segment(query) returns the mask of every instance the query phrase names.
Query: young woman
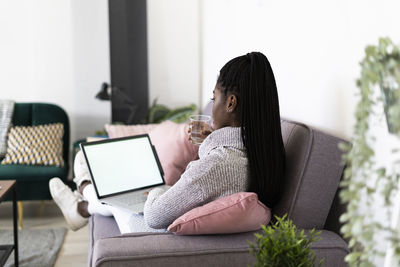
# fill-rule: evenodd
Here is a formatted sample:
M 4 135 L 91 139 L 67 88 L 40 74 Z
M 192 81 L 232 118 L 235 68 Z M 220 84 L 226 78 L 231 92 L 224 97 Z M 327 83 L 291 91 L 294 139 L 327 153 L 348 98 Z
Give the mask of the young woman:
M 81 154 L 78 154 L 75 166 L 76 180 L 80 193 L 74 193 L 57 178 L 50 180 L 50 190 L 55 201 L 61 209 L 69 225 L 75 230 L 85 225 L 90 214 L 98 213 L 107 216 L 114 215 L 121 232 L 152 231 L 159 228 L 163 231 L 176 219 L 193 208 L 203 205 L 219 198 L 243 191 L 255 192 L 263 203 L 269 207 L 273 207 L 280 198 L 282 190 L 282 181 L 285 164 L 285 153 L 281 133 L 278 95 L 274 75 L 268 60 L 262 53 L 252 52 L 229 61 L 221 70 L 214 90 L 212 115 L 215 130 L 206 137 L 199 149 L 199 159 L 190 163 L 177 183 L 166 190 L 157 188 L 150 191 L 144 209 L 144 215 L 128 214 L 115 208 L 101 204 L 96 197 L 87 168 Z

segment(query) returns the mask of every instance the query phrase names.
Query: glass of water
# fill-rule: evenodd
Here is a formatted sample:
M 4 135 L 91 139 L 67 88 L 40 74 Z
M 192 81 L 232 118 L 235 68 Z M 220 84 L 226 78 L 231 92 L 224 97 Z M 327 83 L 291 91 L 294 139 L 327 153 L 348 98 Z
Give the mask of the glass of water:
M 207 115 L 194 115 L 190 116 L 190 128 L 191 132 L 190 139 L 192 143 L 196 145 L 200 145 L 207 136 L 207 135 L 203 134 L 203 131 L 209 131 L 211 128 L 210 124 L 211 122 L 211 117 Z

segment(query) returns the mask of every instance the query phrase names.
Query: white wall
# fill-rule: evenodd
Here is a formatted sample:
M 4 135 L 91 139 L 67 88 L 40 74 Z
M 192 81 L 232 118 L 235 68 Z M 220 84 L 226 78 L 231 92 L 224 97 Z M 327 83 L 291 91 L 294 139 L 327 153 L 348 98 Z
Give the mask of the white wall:
M 344 137 L 350 136 L 356 92 L 355 81 L 359 75 L 358 62 L 362 59 L 364 46 L 376 43 L 379 36 L 391 36 L 397 43 L 400 39 L 400 18 L 396 13 L 400 7 L 400 3 L 394 0 L 378 1 L 323 1 L 312 0 L 300 1 L 224 0 L 148 0 L 148 37 L 150 102 L 158 96 L 159 102 L 173 107 L 190 103 L 208 102 L 220 68 L 231 58 L 252 51 L 263 51 L 270 60 L 275 72 L 280 98 L 282 116 L 301 121 Z M 109 71 L 108 13 L 106 0 L 92 0 L 80 1 L 58 0 L 19 1 L 1 0 L 0 5 L 0 70 L 1 98 L 10 98 L 19 101 L 47 101 L 56 103 L 64 107 L 70 116 L 72 129 L 72 140 L 91 134 L 110 120 L 110 103 L 93 99 L 102 81 L 110 81 Z M 198 88 L 202 83 L 202 99 Z M 203 13 L 199 19 L 199 7 Z
M 109 57 L 108 0 L 57 0 L 18 1 L 8 0 L 0 0 L 0 99 L 12 99 L 22 102 L 43 101 L 55 103 L 63 107 L 68 113 L 71 124 L 71 141 L 94 134 L 94 131 L 103 129 L 103 125 L 110 121 L 110 102 L 103 102 L 94 98 L 103 81 L 110 82 Z M 199 66 L 198 0 L 148 0 L 148 47 L 149 69 L 149 93 L 150 103 L 157 97 L 159 103 L 174 107 L 191 103 L 199 104 L 200 81 Z
M 192 103 L 199 105 L 200 82 L 199 69 L 199 33 L 198 29 L 199 25 L 198 0 L 147 0 L 148 30 L 148 48 L 149 70 L 149 96 L 151 103 L 156 97 L 159 104 L 165 104 L 170 107 L 175 107 Z
M 71 126 L 71 140 L 94 134 L 95 130 L 102 129 L 104 124 L 110 120 L 110 104 L 97 101 L 94 97 L 100 87 L 101 82 L 109 80 L 108 18 L 107 13 L 107 0 L 70 1 L 66 0 L 54 1 L 50 0 L 26 1 L 9 1 L 0 1 L 0 69 L 1 99 L 12 99 L 19 102 L 51 102 L 59 105 L 65 109 L 69 115 Z
M 109 36 L 108 5 L 108 0 L 71 0 L 71 7 L 72 31 L 71 39 L 72 43 L 73 59 L 73 63 L 72 67 L 74 83 L 74 89 L 70 95 L 69 104 L 73 106 L 69 112 L 71 118 L 72 128 L 78 137 L 85 137 L 89 135 L 93 135 L 96 130 L 102 130 L 105 123 L 111 122 L 111 102 L 95 99 L 95 96 L 99 90 L 102 82 L 110 82 Z
M 399 43 L 400 38 L 398 9 L 400 11 L 400 2 L 393 0 L 320 1 L 316 0 L 293 1 L 233 0 L 203 0 L 204 23 L 203 40 L 204 67 L 203 72 L 203 101 L 207 101 L 211 96 L 219 70 L 231 58 L 253 51 L 263 52 L 269 59 L 275 73 L 280 99 L 281 115 L 287 118 L 298 120 L 320 128 L 342 137 L 350 136 L 353 123 L 353 112 L 356 89 L 355 83 L 360 71 L 358 63 L 363 58 L 365 45 L 376 44 L 379 36 L 389 36 Z

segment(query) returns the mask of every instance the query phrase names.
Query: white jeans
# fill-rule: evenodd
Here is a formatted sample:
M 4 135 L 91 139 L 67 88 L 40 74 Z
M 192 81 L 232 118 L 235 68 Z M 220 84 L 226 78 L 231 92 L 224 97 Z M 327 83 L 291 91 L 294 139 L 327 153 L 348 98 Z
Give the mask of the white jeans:
M 91 178 L 85 159 L 82 151 L 80 151 L 76 154 L 74 162 L 74 173 L 76 177 L 73 180 L 76 184 L 78 188 L 84 181 L 90 181 L 91 183 Z

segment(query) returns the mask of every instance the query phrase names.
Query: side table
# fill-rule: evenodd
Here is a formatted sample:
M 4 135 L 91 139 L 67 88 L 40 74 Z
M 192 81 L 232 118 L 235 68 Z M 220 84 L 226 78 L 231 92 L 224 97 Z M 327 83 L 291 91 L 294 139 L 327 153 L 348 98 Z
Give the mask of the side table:
M 14 180 L 1 180 L 0 183 L 0 202 L 4 199 L 7 194 L 12 191 L 13 197 L 13 221 L 14 241 L 14 245 L 0 245 L 0 266 L 4 266 L 6 262 L 12 251 L 13 249 L 14 251 L 14 262 L 16 267 L 18 267 L 18 239 L 17 216 L 17 208 L 16 204 L 17 199 L 16 194 L 16 181 Z

